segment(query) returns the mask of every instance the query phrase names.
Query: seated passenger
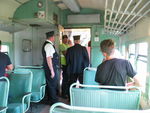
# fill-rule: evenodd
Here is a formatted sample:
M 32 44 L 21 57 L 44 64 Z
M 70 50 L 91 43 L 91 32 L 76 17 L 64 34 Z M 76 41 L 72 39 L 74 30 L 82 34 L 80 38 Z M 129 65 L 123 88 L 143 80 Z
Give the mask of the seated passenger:
M 132 66 L 130 62 L 126 60 L 118 58 L 116 58 L 114 52 L 115 54 L 115 50 L 114 41 L 110 39 L 109 39 L 102 41 L 100 44 L 100 48 L 104 57 L 105 57 L 105 61 L 98 66 L 96 74 L 95 81 L 97 82 L 101 85 L 119 86 L 126 86 L 127 79 L 127 75 L 128 76 L 134 79 L 133 84 L 133 85 L 140 86 L 139 81 L 137 77 L 136 72 L 134 71 Z
M 1 39 L 0 41 L 0 77 L 5 75 L 5 71 L 8 70 L 12 70 L 13 68 L 13 66 L 10 60 L 9 56 L 1 52 Z

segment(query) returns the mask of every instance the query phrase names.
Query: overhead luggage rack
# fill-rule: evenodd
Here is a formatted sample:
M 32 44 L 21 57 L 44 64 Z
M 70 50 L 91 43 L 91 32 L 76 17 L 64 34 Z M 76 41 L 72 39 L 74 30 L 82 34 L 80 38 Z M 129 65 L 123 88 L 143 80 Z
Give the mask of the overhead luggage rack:
M 108 33 L 118 35 L 124 34 L 129 31 L 129 29 L 135 25 L 138 21 L 147 16 L 150 11 L 150 1 L 148 0 L 110 0 L 106 0 L 105 5 L 105 9 L 104 24 L 105 32 Z

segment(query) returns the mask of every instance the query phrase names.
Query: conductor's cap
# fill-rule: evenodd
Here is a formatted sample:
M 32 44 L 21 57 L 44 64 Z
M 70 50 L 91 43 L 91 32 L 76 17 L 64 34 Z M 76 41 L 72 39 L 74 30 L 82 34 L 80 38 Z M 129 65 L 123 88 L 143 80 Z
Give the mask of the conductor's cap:
M 54 31 L 49 31 L 51 32 L 47 32 L 46 35 L 47 38 L 54 36 Z
M 77 36 L 73 36 L 74 40 L 80 40 L 80 35 L 75 35 Z

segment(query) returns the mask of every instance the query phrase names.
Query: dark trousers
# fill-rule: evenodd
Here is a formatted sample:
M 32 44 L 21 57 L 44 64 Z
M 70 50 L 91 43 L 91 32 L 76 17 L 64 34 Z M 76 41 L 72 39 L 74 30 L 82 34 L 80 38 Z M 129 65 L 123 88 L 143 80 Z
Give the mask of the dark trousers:
M 63 75 L 62 85 L 61 90 L 62 88 L 62 96 L 64 96 L 68 95 L 67 92 L 69 83 L 68 85 L 68 78 L 67 71 L 67 67 L 64 65 L 62 65 L 62 71 L 63 69 L 62 77 Z
M 82 83 L 83 85 L 83 73 L 77 73 L 75 74 L 70 74 L 69 79 L 69 83 L 68 94 L 69 96 L 69 89 L 71 85 L 72 84 L 76 82 L 78 79 L 81 85 Z
M 47 90 L 46 88 L 47 92 L 48 98 L 48 102 L 49 100 L 51 105 L 57 102 L 58 102 L 58 98 L 57 94 L 58 88 L 58 78 L 57 69 L 54 68 L 55 75 L 54 78 L 51 78 L 51 74 L 49 68 L 44 68 L 46 79 L 47 88 L 46 86 Z

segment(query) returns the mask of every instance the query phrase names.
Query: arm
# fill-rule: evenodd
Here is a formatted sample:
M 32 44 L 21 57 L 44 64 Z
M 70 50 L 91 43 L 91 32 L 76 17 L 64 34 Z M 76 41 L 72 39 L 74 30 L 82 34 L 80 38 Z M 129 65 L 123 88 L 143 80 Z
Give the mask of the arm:
M 7 65 L 6 63 L 7 67 L 6 65 L 6 70 L 12 70 L 13 68 L 13 66 L 10 59 L 8 55 L 6 56 L 7 60 Z
M 134 70 L 130 62 L 129 61 L 125 62 L 127 63 L 126 67 L 127 71 L 127 75 L 131 78 L 133 78 L 131 80 L 133 81 L 129 83 L 128 82 L 127 86 L 141 86 L 139 77 Z
M 47 62 L 49 69 L 51 72 L 51 78 L 55 78 L 53 77 L 55 76 L 53 66 L 52 59 L 49 55 L 49 57 L 47 57 Z
M 7 65 L 6 70 L 13 70 L 13 65 L 11 64 L 9 65 Z
M 51 44 L 47 44 L 44 49 L 45 49 L 46 54 L 46 58 L 49 69 L 51 73 L 51 78 L 54 78 L 55 74 L 54 72 L 53 65 L 52 61 L 53 55 L 55 52 L 55 51 L 52 45 Z
M 65 57 L 66 55 L 66 51 L 62 51 L 62 53 Z
M 84 46 L 83 50 L 84 62 L 85 67 L 89 66 L 89 58 L 88 53 L 86 48 Z
M 135 75 L 133 78 L 134 82 L 133 83 L 134 85 L 140 87 L 141 86 L 140 79 L 139 81 L 138 75 Z

